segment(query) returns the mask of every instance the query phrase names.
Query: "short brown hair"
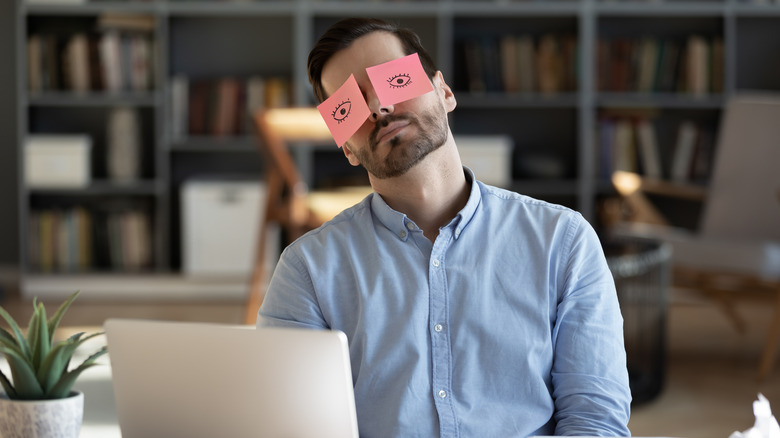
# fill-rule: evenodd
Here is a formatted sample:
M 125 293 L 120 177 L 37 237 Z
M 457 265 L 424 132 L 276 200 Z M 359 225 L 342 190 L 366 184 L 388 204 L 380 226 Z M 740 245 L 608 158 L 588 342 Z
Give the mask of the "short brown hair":
M 383 31 L 396 35 L 401 42 L 406 55 L 418 53 L 423 67 L 429 77 L 433 78 L 437 69 L 431 57 L 422 45 L 419 36 L 410 29 L 403 28 L 382 20 L 371 18 L 348 18 L 339 21 L 333 25 L 321 36 L 312 49 L 308 57 L 308 76 L 315 95 L 320 102 L 324 101 L 327 97 L 322 85 L 321 78 L 323 67 L 335 53 L 347 48 L 357 39 L 372 32 Z

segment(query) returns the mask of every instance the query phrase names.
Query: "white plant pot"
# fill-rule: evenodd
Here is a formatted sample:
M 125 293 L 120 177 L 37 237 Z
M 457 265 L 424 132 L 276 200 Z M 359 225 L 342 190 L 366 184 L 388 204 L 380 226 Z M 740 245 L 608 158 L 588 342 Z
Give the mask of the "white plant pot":
M 83 418 L 84 397 L 83 392 L 73 391 L 68 398 L 53 400 L 11 400 L 4 394 L 0 394 L 0 437 L 7 438 L 78 438 Z

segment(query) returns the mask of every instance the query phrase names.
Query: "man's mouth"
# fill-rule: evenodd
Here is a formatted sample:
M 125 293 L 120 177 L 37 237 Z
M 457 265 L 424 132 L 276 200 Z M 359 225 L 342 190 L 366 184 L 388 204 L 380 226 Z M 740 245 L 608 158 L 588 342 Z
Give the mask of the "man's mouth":
M 404 128 L 410 124 L 409 120 L 401 119 L 384 124 L 381 128 L 376 131 L 376 135 L 374 137 L 375 141 L 372 143 L 376 146 L 390 139 L 394 136 L 401 132 Z

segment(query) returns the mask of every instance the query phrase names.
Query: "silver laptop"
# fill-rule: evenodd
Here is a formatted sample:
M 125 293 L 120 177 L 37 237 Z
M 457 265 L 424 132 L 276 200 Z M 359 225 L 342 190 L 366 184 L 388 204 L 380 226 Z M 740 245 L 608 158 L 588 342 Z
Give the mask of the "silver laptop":
M 104 326 L 107 336 L 118 419 L 123 438 L 174 437 L 284 437 L 297 438 L 358 437 L 357 421 L 346 337 L 342 332 L 293 329 L 256 329 L 250 326 L 232 326 L 202 323 L 189 323 L 118 319 L 108 319 Z

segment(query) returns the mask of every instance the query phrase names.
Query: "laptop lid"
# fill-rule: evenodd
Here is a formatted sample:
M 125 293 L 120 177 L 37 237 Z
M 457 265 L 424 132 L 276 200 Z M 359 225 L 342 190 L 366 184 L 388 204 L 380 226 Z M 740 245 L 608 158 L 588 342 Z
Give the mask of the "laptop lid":
M 108 319 L 104 325 L 107 337 L 117 412 L 123 438 L 174 437 L 297 437 L 301 438 L 358 437 L 357 421 L 346 336 L 342 332 L 274 328 L 262 329 L 246 326 L 119 319 Z

